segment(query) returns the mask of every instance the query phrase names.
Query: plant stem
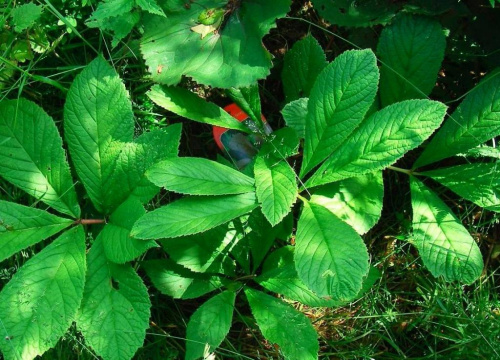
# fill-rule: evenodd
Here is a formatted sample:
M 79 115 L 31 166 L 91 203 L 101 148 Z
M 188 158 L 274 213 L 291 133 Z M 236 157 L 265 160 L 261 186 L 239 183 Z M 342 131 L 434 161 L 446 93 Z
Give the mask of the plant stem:
M 75 220 L 74 224 L 80 224 L 84 225 L 97 224 L 105 223 L 106 222 L 105 219 L 77 219 L 79 220 Z
M 297 196 L 298 200 L 299 198 L 302 202 L 306 203 L 308 200 L 304 197 L 299 194 Z
M 388 166 L 387 168 L 391 170 L 403 173 L 408 175 L 409 176 L 415 175 L 419 175 L 419 173 L 415 172 L 412 170 L 404 169 L 393 166 Z

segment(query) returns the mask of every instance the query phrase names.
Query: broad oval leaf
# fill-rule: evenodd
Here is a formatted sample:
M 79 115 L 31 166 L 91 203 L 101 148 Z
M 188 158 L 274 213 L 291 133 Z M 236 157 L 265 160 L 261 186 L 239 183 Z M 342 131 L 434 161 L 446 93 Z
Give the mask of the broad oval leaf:
M 169 85 L 177 84 L 183 75 L 191 77 L 199 83 L 221 88 L 248 86 L 267 76 L 271 65 L 271 56 L 262 44 L 262 39 L 275 25 L 275 20 L 286 15 L 290 6 L 290 0 L 277 0 L 273 1 L 261 0 L 234 2 L 230 3 L 226 0 L 199 0 L 184 7 L 179 4 L 165 11 L 167 18 L 159 16 L 148 16 L 144 22 L 145 26 L 144 35 L 141 41 L 141 51 L 154 81 Z M 227 10 L 220 26 L 208 26 L 198 23 L 199 15 L 207 8 L 224 8 L 227 4 Z
M 384 187 L 382 173 L 380 171 L 342 180 L 317 188 L 314 192 L 311 198 L 311 202 L 321 205 L 329 210 L 356 230 L 361 235 L 366 233 L 377 223 L 381 216 L 383 203 Z
M 151 305 L 146 287 L 141 279 L 129 264 L 119 265 L 108 261 L 103 249 L 101 235 L 99 235 L 88 254 L 88 269 L 82 303 L 77 318 L 77 326 L 84 336 L 87 344 L 91 346 L 99 356 L 106 360 L 129 360 L 144 342 L 146 330 L 149 326 L 150 309 Z
M 297 197 L 298 191 L 295 172 L 285 160 L 279 161 L 269 158 L 258 156 L 255 162 L 254 171 L 256 184 L 256 195 L 262 207 L 262 212 L 273 227 L 280 222 L 291 210 L 291 208 Z
M 77 218 L 81 215 L 73 182 L 60 135 L 52 118 L 48 115 L 37 105 L 23 98 L 16 100 L 1 100 L 0 105 L 0 176 L 25 191 L 30 195 L 63 213 Z
M 411 188 L 413 215 L 413 234 L 411 242 L 417 247 L 424 264 L 435 277 L 442 276 L 448 281 L 459 281 L 469 284 L 476 280 L 481 274 L 484 266 L 481 253 L 477 244 L 466 229 L 446 205 L 429 189 L 418 180 L 411 178 Z
M 367 274 L 369 269 L 369 259 L 367 249 L 363 241 L 356 231 L 324 207 L 313 203 L 305 202 L 298 223 L 296 237 L 295 262 L 298 275 L 305 284 L 319 296 L 326 297 L 341 301 L 347 301 L 353 299 L 358 293 L 362 287 L 363 279 Z
M 318 358 L 319 345 L 317 338 L 317 334 L 310 321 L 306 316 L 287 304 L 276 298 L 259 291 L 246 287 L 245 292 L 253 314 L 260 329 L 265 338 L 271 342 L 279 345 L 285 359 L 294 360 L 298 359 L 303 360 L 314 360 Z
M 443 120 L 446 112 L 446 106 L 439 102 L 427 100 L 406 100 L 386 107 L 375 113 L 363 122 L 360 126 L 321 166 L 306 183 L 306 186 L 311 187 L 361 175 L 381 169 L 393 163 L 400 158 L 407 152 L 417 147 L 437 129 Z
M 382 107 L 386 106 L 399 101 L 418 98 L 426 98 L 431 92 L 435 85 L 438 72 L 442 62 L 446 45 L 445 34 L 438 21 L 427 17 L 404 14 L 400 14 L 393 23 L 382 31 L 378 45 L 377 52 L 382 64 L 380 71 L 380 96 Z
M 132 229 L 131 236 L 141 239 L 152 239 L 169 238 L 194 234 L 208 230 L 249 212 L 258 206 L 254 193 L 247 193 L 245 194 L 220 196 L 216 197 L 186 197 L 155 210 L 146 214 L 137 221 Z
M 75 169 L 95 207 L 100 211 L 107 213 L 119 204 L 128 195 L 128 188 L 120 185 L 126 178 L 126 172 L 121 167 L 117 170 L 115 165 L 125 144 L 132 141 L 134 125 L 132 107 L 125 87 L 115 71 L 102 57 L 98 57 L 89 64 L 75 79 L 68 93 L 64 111 L 64 128 L 69 150 Z
M 493 211 L 500 212 L 500 165 L 497 163 L 472 163 L 441 169 L 419 173 L 421 175 L 428 176 L 450 189 L 462 197 L 480 206 Z
M 482 80 L 467 96 L 454 112 L 446 121 L 433 138 L 415 164 L 415 167 L 420 167 L 468 150 L 491 139 L 500 134 L 500 85 L 500 73 L 498 71 Z
M 308 97 L 318 75 L 327 64 L 325 53 L 315 38 L 308 34 L 304 39 L 297 41 L 289 51 L 285 54 L 282 74 L 283 86 L 287 103 L 303 97 Z
M 250 131 L 243 123 L 239 122 L 220 107 L 201 98 L 197 95 L 186 89 L 178 87 L 171 87 L 156 85 L 155 84 L 147 94 L 150 99 L 158 105 L 165 109 L 185 118 L 202 123 L 243 131 L 248 133 Z
M 168 190 L 180 193 L 194 195 L 218 195 L 237 194 L 251 192 L 254 190 L 254 180 L 238 171 L 234 169 L 211 160 L 199 158 L 184 157 L 186 158 L 173 158 L 160 162 L 151 168 L 146 174 L 149 180 L 156 185 L 165 187 Z
M 6 359 L 32 359 L 55 346 L 74 320 L 83 295 L 86 268 L 85 257 L 85 235 L 82 227 L 78 226 L 66 232 L 23 265 L 0 293 L 0 319 L 2 335 L 0 339 L 0 349 Z
M 205 354 L 210 354 L 219 346 L 226 336 L 231 326 L 236 295 L 236 293 L 227 290 L 216 295 L 201 305 L 191 317 L 187 326 L 186 345 L 186 351 L 185 360 L 193 360 L 203 358 Z
M 343 303 L 324 299 L 318 296 L 305 285 L 299 278 L 294 262 L 294 247 L 290 246 L 286 246 L 272 252 L 266 259 L 262 268 L 262 274 L 254 280 L 268 290 L 283 295 L 289 299 L 300 302 L 305 305 L 317 307 L 327 307 L 339 305 Z
M 300 174 L 304 175 L 330 155 L 351 133 L 361 122 L 372 104 L 377 92 L 379 73 L 374 53 L 370 50 L 351 50 L 343 53 L 339 56 L 320 73 L 311 91 L 308 103 L 308 115 L 306 119 L 304 150 L 304 157 Z
M 74 221 L 56 216 L 42 210 L 13 203 L 0 200 L 0 262 L 21 250 L 27 247 L 35 244 L 57 233 L 63 229 L 71 225 Z

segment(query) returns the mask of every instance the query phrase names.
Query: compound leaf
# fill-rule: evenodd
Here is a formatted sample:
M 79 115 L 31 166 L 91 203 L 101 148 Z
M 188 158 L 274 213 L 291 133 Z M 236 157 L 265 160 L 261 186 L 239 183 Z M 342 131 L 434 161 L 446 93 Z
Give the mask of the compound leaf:
M 187 326 L 186 345 L 186 360 L 195 360 L 204 357 L 204 354 L 211 353 L 219 346 L 226 336 L 231 326 L 236 295 L 236 293 L 227 290 L 216 295 L 201 305 L 191 317 Z
M 243 131 L 248 133 L 250 131 L 244 124 L 239 122 L 220 107 L 201 98 L 187 89 L 176 87 L 170 87 L 155 85 L 151 89 L 147 94 L 150 99 L 158 105 L 178 115 L 197 122 Z
M 77 326 L 85 337 L 86 343 L 92 347 L 99 356 L 106 360 L 121 360 L 130 359 L 142 344 L 145 338 L 145 332 L 149 325 L 150 309 L 151 305 L 146 287 L 141 279 L 129 264 L 116 264 L 109 262 L 104 252 L 101 235 L 99 235 L 88 254 L 88 269 L 83 300 L 77 318 Z
M 56 216 L 42 210 L 13 203 L 0 200 L 0 261 L 5 259 L 27 247 L 35 244 L 57 233 L 63 229 L 71 225 L 74 221 Z
M 6 359 L 32 359 L 55 346 L 74 320 L 83 295 L 86 265 L 85 260 L 85 235 L 82 227 L 78 226 L 66 232 L 23 265 L 0 293 L 0 320 L 2 335 L 0 339 L 0 349 Z
M 400 158 L 407 152 L 417 147 L 437 129 L 443 120 L 446 112 L 446 106 L 438 102 L 427 100 L 406 100 L 386 107 L 375 113 L 363 122 L 360 126 L 322 165 L 306 183 L 306 186 L 312 187 L 344 179 L 361 175 L 381 169 L 393 163 Z
M 424 264 L 435 277 L 442 276 L 448 281 L 460 281 L 468 284 L 473 282 L 481 275 L 483 268 L 482 256 L 478 246 L 469 233 L 447 206 L 429 189 L 416 179 L 411 178 L 411 188 L 413 215 L 413 234 L 411 242 L 417 247 Z
M 256 182 L 256 194 L 258 199 L 261 204 L 263 214 L 273 227 L 277 224 L 291 211 L 291 207 L 297 198 L 298 192 L 297 184 L 295 178 L 295 172 L 286 161 L 275 161 L 275 159 L 258 156 L 255 162 L 254 170 Z
M 415 167 L 423 166 L 468 150 L 491 139 L 500 134 L 500 90 L 500 72 L 497 72 L 482 80 L 467 96 L 432 139 L 416 163 Z
M 132 229 L 131 236 L 141 239 L 150 239 L 169 238 L 194 234 L 205 231 L 227 222 L 237 217 L 245 214 L 257 207 L 257 205 L 254 192 L 245 194 L 217 196 L 218 197 L 186 197 L 148 213 L 139 219 Z
M 338 217 L 354 228 L 360 235 L 364 234 L 374 226 L 380 218 L 383 204 L 384 187 L 383 183 L 382 173 L 380 171 L 346 179 L 317 188 L 311 198 L 311 202 L 321 205 L 329 210 Z
M 382 64 L 380 72 L 380 98 L 383 107 L 399 101 L 418 98 L 426 98 L 431 92 L 435 85 L 438 72 L 442 62 L 446 45 L 445 34 L 438 21 L 427 17 L 405 14 L 397 17 L 393 23 L 382 31 L 378 45 L 377 52 Z
M 77 218 L 81 215 L 74 187 L 65 153 L 62 146 L 62 140 L 51 117 L 44 112 L 39 106 L 23 98 L 16 100 L 3 100 L 0 104 L 0 175 L 8 181 L 25 191 L 30 195 L 63 213 Z
M 500 188 L 499 163 L 472 163 L 420 173 L 422 175 L 428 176 L 450 189 L 462 197 L 482 207 L 493 211 L 500 212 Z
M 185 157 L 183 158 L 174 158 L 162 161 L 155 165 L 147 172 L 147 176 L 150 181 L 156 185 L 165 187 L 168 190 L 184 194 L 197 195 L 219 195 L 236 194 L 250 192 L 254 191 L 254 180 L 238 171 L 234 169 L 211 160 L 200 158 Z
M 199 0 L 182 8 L 180 4 L 165 11 L 167 18 L 151 15 L 145 19 L 144 35 L 141 41 L 141 51 L 154 81 L 168 85 L 176 85 L 183 75 L 191 77 L 197 82 L 219 88 L 242 87 L 252 85 L 258 80 L 266 77 L 272 64 L 270 53 L 262 46 L 262 39 L 275 25 L 275 20 L 286 15 L 290 6 L 290 0 L 277 0 L 273 1 L 259 0 L 230 3 L 226 0 Z M 224 14 L 220 25 L 203 26 L 198 19 L 205 9 L 218 9 L 226 7 L 229 11 Z M 203 38 L 196 30 L 201 26 L 208 30 Z
M 292 360 L 296 359 L 307 360 L 313 360 L 318 358 L 319 346 L 316 333 L 309 319 L 303 314 L 276 298 L 259 291 L 247 287 L 245 291 L 251 310 L 262 333 L 270 342 L 278 344 L 285 358 Z
M 351 50 L 343 53 L 339 56 L 320 73 L 311 91 L 308 104 L 308 115 L 306 119 L 304 150 L 304 157 L 300 174 L 303 176 L 327 157 L 343 142 L 360 123 L 374 100 L 377 90 L 379 74 L 374 53 L 370 50 Z
M 125 168 L 115 166 L 125 145 L 133 140 L 133 133 L 134 125 L 132 107 L 125 87 L 115 71 L 101 56 L 94 60 L 77 76 L 68 93 L 64 111 L 64 123 L 65 135 L 75 169 L 95 206 L 100 212 L 108 213 L 128 196 L 129 190 L 122 184 L 126 178 Z
M 319 73 L 320 73 L 327 64 L 325 53 L 315 38 L 309 35 L 303 39 L 296 42 L 290 50 L 285 54 L 282 74 L 283 86 L 287 102 L 295 101 L 303 97 L 308 97 Z
M 332 298 L 334 300 L 345 301 L 353 299 L 361 289 L 364 277 L 367 275 L 369 268 L 367 248 L 355 230 L 345 223 L 324 207 L 313 203 L 305 203 L 299 219 L 296 237 L 295 262 L 297 271 L 300 278 L 305 284 L 319 296 Z

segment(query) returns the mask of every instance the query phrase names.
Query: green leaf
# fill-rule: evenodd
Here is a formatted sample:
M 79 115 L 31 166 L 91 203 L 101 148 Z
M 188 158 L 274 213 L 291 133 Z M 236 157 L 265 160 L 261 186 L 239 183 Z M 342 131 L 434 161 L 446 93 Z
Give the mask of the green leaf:
M 213 229 L 197 234 L 184 237 L 181 239 L 176 238 L 161 241 L 162 246 L 173 261 L 194 272 L 211 272 L 213 273 L 222 271 L 221 267 L 223 260 L 227 255 L 233 244 L 235 234 L 235 230 L 230 230 L 227 225 L 222 225 Z
M 313 0 L 312 3 L 321 16 L 331 23 L 337 25 L 351 27 L 360 27 L 371 26 L 379 24 L 384 24 L 390 21 L 398 9 L 397 5 L 392 0 L 364 0 L 361 2 L 354 0 L 337 0 L 333 2 L 329 0 Z
M 14 26 L 14 30 L 19 33 L 27 29 L 37 22 L 40 18 L 43 10 L 42 6 L 37 5 L 33 3 L 27 3 L 22 5 L 14 7 L 10 12 L 10 16 L 12 17 L 12 23 Z M 8 12 L 4 13 L 8 15 Z
M 97 209 L 102 212 L 108 213 L 127 197 L 129 189 L 121 185 L 127 176 L 126 170 L 120 167 L 117 169 L 116 164 L 125 145 L 133 140 L 133 133 L 134 125 L 132 107 L 125 87 L 115 71 L 101 56 L 93 61 L 77 76 L 68 93 L 64 111 L 64 128 L 70 154 L 75 168 L 90 198 Z
M 156 288 L 163 294 L 171 296 L 177 299 L 190 299 L 199 297 L 208 293 L 220 287 L 221 283 L 218 277 L 205 274 L 196 273 L 192 272 L 168 259 L 163 260 L 152 260 L 142 263 L 147 274 Z
M 281 111 L 284 119 L 288 127 L 293 128 L 296 132 L 300 139 L 305 137 L 306 118 L 307 116 L 308 98 L 302 98 L 293 101 L 287 104 Z
M 101 231 L 99 235 L 101 236 L 106 257 L 113 262 L 122 264 L 136 258 L 149 249 L 158 246 L 154 241 L 137 240 L 129 235 L 135 221 L 145 214 L 145 210 L 137 198 L 132 197 L 123 203 L 111 214 L 108 222 Z
M 272 64 L 270 53 L 262 46 L 262 39 L 275 25 L 275 19 L 284 17 L 289 10 L 291 0 L 282 0 L 268 1 L 264 0 L 244 1 L 229 4 L 227 12 L 220 26 L 214 26 L 204 38 L 192 29 L 199 25 L 199 15 L 208 8 L 223 8 L 228 4 L 227 0 L 197 0 L 193 5 L 182 8 L 179 3 L 165 11 L 167 18 L 156 16 L 145 17 L 144 35 L 141 41 L 141 50 L 154 82 L 170 85 L 177 85 L 183 75 L 191 77 L 197 82 L 214 87 L 225 88 L 234 87 L 238 88 L 252 85 L 258 80 L 266 77 Z
M 469 284 L 476 280 L 481 275 L 483 268 L 483 262 L 481 253 L 475 241 L 457 218 L 445 204 L 429 189 L 416 179 L 411 178 L 411 186 L 413 217 L 413 234 L 411 242 L 416 246 L 425 265 L 435 277 L 443 276 L 448 281 L 458 281 Z
M 285 246 L 271 253 L 267 258 L 262 267 L 262 274 L 254 280 L 268 290 L 277 293 L 281 294 L 290 299 L 309 306 L 320 307 L 329 307 L 343 304 L 336 301 L 323 299 L 319 297 L 313 292 L 300 280 L 296 270 L 293 257 L 294 255 L 294 247 L 290 246 Z
M 382 31 L 378 45 L 377 52 L 382 64 L 380 72 L 380 97 L 382 106 L 386 106 L 399 101 L 418 98 L 426 98 L 434 88 L 444 55 L 446 44 L 445 34 L 438 21 L 428 17 L 406 14 L 402 14 L 397 17 L 393 23 Z
M 381 171 L 346 179 L 320 187 L 315 189 L 311 198 L 311 202 L 325 207 L 342 220 L 354 228 L 360 235 L 364 234 L 374 226 L 380 218 L 383 204 L 384 186 Z
M 35 244 L 57 233 L 72 224 L 72 220 L 62 218 L 51 214 L 42 210 L 0 200 L 0 262 L 21 250 L 27 247 Z
M 131 236 L 141 239 L 150 239 L 169 238 L 194 234 L 205 231 L 227 222 L 252 210 L 257 206 L 254 193 L 247 193 L 238 195 L 229 195 L 214 197 L 186 197 L 148 213 L 138 220 L 132 229 Z
M 259 89 L 258 82 L 248 87 L 236 88 L 232 87 L 226 90 L 231 99 L 251 118 L 258 127 L 262 124 L 261 113 L 261 105 L 259 93 Z
M 363 241 L 356 231 L 337 217 L 327 209 L 317 204 L 305 202 L 298 222 L 296 238 L 295 261 L 297 271 L 302 281 L 319 296 L 332 298 L 334 300 L 347 301 L 353 299 L 361 288 L 363 281 L 369 270 L 368 255 L 367 249 Z
M 82 226 L 78 226 L 66 232 L 23 265 L 0 293 L 0 322 L 3 335 L 0 339 L 0 349 L 6 359 L 32 359 L 55 346 L 74 320 L 82 298 L 86 268 L 85 259 L 85 237 Z
M 300 140 L 295 130 L 289 127 L 285 127 L 275 131 L 266 138 L 260 149 L 259 156 L 264 157 L 270 161 L 273 159 L 276 161 L 281 161 L 287 158 L 298 154 L 298 151 Z
M 99 2 L 97 9 L 93 12 L 89 22 L 94 21 L 101 21 L 107 18 L 113 17 L 117 17 L 125 14 L 131 11 L 134 5 L 134 0 L 106 0 Z
M 127 182 L 129 189 L 129 197 L 137 197 L 142 203 L 146 203 L 158 193 L 160 189 L 149 181 L 146 176 L 146 171 L 160 161 L 178 156 L 178 149 L 180 142 L 181 132 L 182 128 L 181 124 L 173 124 L 165 128 L 154 130 L 143 134 L 135 141 L 134 145 L 128 148 L 132 150 L 128 154 L 124 151 L 119 159 L 118 163 L 123 169 L 127 176 Z M 121 186 L 125 186 L 124 182 Z
M 313 36 L 309 35 L 301 40 L 297 41 L 289 51 L 285 54 L 282 74 L 283 88 L 285 93 L 286 101 L 291 102 L 303 97 L 308 97 L 319 73 L 320 73 L 327 64 L 325 53 L 317 41 Z
M 136 0 L 136 4 L 143 10 L 149 12 L 149 13 L 166 17 L 165 13 L 157 3 L 156 0 Z
M 473 163 L 420 173 L 418 174 L 428 176 L 450 189 L 460 196 L 482 207 L 493 211 L 500 212 L 500 178 L 499 173 L 500 169 L 498 163 Z
M 427 139 L 442 122 L 446 112 L 446 106 L 438 102 L 427 100 L 407 100 L 386 107 L 375 113 L 363 122 L 360 126 L 323 164 L 306 183 L 306 186 L 311 187 L 365 174 L 371 172 L 382 169 L 393 163 Z
M 236 294 L 231 291 L 225 291 L 216 295 L 201 305 L 191 317 L 187 326 L 186 345 L 186 351 L 185 360 L 195 360 L 204 357 L 204 354 L 211 353 L 219 346 L 226 336 L 231 326 Z
M 260 329 L 265 338 L 271 342 L 279 345 L 285 359 L 293 360 L 298 359 L 302 360 L 317 359 L 318 357 L 319 346 L 317 338 L 317 334 L 308 318 L 303 314 L 276 298 L 256 290 L 246 287 L 245 292 L 253 314 Z
M 174 158 L 162 161 L 155 165 L 147 172 L 147 176 L 150 181 L 156 185 L 165 187 L 168 190 L 180 193 L 194 195 L 219 195 L 236 194 L 250 192 L 254 191 L 254 180 L 238 171 L 232 168 L 204 158 L 196 158 L 186 157 L 184 158 Z
M 361 122 L 372 103 L 377 92 L 379 74 L 374 53 L 370 50 L 351 50 L 343 53 L 339 56 L 320 73 L 311 91 L 308 104 L 308 115 L 306 119 L 304 150 L 304 157 L 301 170 L 301 176 L 306 174 L 327 157 L 342 143 Z
M 18 100 L 3 100 L 0 104 L 0 175 L 8 181 L 60 212 L 76 217 L 80 217 L 80 210 L 65 153 L 62 146 L 62 140 L 52 119 L 37 105 L 22 98 Z
M 454 155 L 467 150 L 485 142 L 500 134 L 500 90 L 500 71 L 482 80 L 467 96 L 454 112 L 446 121 L 441 128 L 433 138 L 417 161 L 414 167 L 420 167 Z
M 263 214 L 273 227 L 277 224 L 291 211 L 292 204 L 297 200 L 298 190 L 294 171 L 286 161 L 278 161 L 260 156 L 258 156 L 255 162 L 254 171 L 256 184 L 256 194 L 262 209 Z
M 214 104 L 206 101 L 190 91 L 179 87 L 170 87 L 155 85 L 151 89 L 147 94 L 150 99 L 158 105 L 178 115 L 197 122 L 238 130 L 248 133 L 251 131 L 243 124 L 239 122 L 221 108 Z
M 88 269 L 83 300 L 77 319 L 77 326 L 84 336 L 86 343 L 92 347 L 99 356 L 106 360 L 120 360 L 130 359 L 143 344 L 146 330 L 149 326 L 150 309 L 151 305 L 146 287 L 141 279 L 130 265 L 120 265 L 109 262 L 104 252 L 101 235 L 99 235 L 88 254 Z

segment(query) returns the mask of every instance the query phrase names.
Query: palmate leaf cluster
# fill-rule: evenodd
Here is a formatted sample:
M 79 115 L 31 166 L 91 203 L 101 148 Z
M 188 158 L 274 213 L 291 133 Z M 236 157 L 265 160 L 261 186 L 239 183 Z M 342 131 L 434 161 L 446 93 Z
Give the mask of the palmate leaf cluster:
M 441 168 L 436 165 L 440 160 L 462 154 L 500 134 L 500 77 L 498 72 L 484 78 L 448 117 L 446 105 L 428 99 L 443 57 L 445 42 L 440 24 L 425 17 L 400 14 L 382 33 L 376 50 L 349 50 L 328 62 L 322 48 L 311 35 L 296 43 L 284 58 L 282 77 L 287 103 L 281 112 L 287 125 L 269 135 L 262 133 L 263 143 L 254 160 L 241 171 L 229 163 L 194 157 L 178 157 L 181 129 L 180 123 L 134 136 L 134 118 L 130 98 L 116 71 L 101 57 L 96 58 L 76 78 L 67 95 L 63 118 L 64 142 L 53 119 L 40 106 L 22 98 L 0 102 L 0 176 L 37 200 L 33 207 L 0 200 L 0 261 L 44 240 L 44 248 L 24 264 L 0 293 L 0 350 L 6 359 L 31 359 L 53 347 L 74 321 L 90 349 L 104 359 L 130 359 L 143 344 L 152 306 L 145 283 L 136 270 L 142 268 L 158 291 L 178 299 L 208 298 L 190 317 L 186 333 L 186 359 L 200 359 L 213 353 L 228 334 L 240 300 L 247 302 L 254 320 L 264 337 L 277 345 L 286 359 L 318 359 L 319 342 L 309 318 L 276 295 L 311 306 L 339 306 L 364 295 L 379 277 L 378 270 L 370 264 L 370 254 L 362 237 L 380 220 L 384 195 L 383 171 L 430 139 L 408 174 L 412 209 L 412 231 L 407 240 L 417 248 L 424 264 L 434 276 L 468 284 L 480 277 L 484 265 L 478 246 L 465 227 L 433 189 L 438 183 L 477 205 L 498 213 L 500 206 L 499 179 L 495 162 L 473 156 L 467 164 Z M 190 29 L 198 22 L 200 9 L 138 0 L 122 13 L 118 1 L 103 2 L 93 16 L 104 30 L 112 19 L 140 7 L 150 13 L 140 46 L 155 81 L 147 95 L 158 106 L 190 120 L 249 133 L 253 132 L 219 107 L 176 85 L 184 74 L 206 84 L 227 88 L 227 93 L 262 130 L 259 88 L 254 81 L 267 75 L 271 60 L 259 40 L 288 9 L 289 2 L 242 2 L 240 10 L 229 14 L 221 31 L 202 38 Z M 251 13 L 262 26 L 245 47 L 232 43 L 251 27 Z M 175 200 L 154 207 L 148 202 L 161 191 L 176 193 Z M 138 262 L 143 253 L 154 247 L 165 256 Z M 239 63 L 232 57 L 242 49 L 256 55 Z M 178 46 L 183 41 L 193 42 L 194 46 Z M 221 78 L 212 77 L 216 68 Z

